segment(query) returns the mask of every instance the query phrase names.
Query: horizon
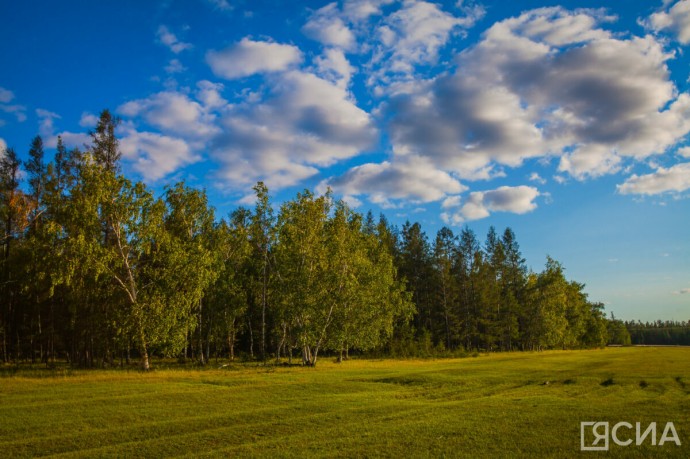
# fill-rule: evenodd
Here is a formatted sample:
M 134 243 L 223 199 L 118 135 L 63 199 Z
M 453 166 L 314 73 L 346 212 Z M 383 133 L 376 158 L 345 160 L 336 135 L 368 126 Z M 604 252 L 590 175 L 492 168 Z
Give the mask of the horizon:
M 25 160 L 33 136 L 42 135 L 50 160 L 59 134 L 69 147 L 84 145 L 101 109 L 108 108 L 123 120 L 118 130 L 124 174 L 149 184 L 157 193 L 177 180 L 207 191 L 218 218 L 251 201 L 251 186 L 264 180 L 276 205 L 305 188 L 320 192 L 327 186 L 360 212 L 384 213 L 392 224 L 418 221 L 431 241 L 443 225 L 458 233 L 466 224 L 483 243 L 489 226 L 513 229 L 529 268 L 540 271 L 549 255 L 563 263 L 568 278 L 584 283 L 590 300 L 601 302 L 621 320 L 690 320 L 690 200 L 690 101 L 687 48 L 690 43 L 690 2 L 526 2 L 504 5 L 497 2 L 353 0 L 333 3 L 310 1 L 291 8 L 275 1 L 231 2 L 224 0 L 138 2 L 35 2 L 24 4 L 0 0 L 0 59 L 8 69 L 0 77 L 0 148 L 11 147 Z

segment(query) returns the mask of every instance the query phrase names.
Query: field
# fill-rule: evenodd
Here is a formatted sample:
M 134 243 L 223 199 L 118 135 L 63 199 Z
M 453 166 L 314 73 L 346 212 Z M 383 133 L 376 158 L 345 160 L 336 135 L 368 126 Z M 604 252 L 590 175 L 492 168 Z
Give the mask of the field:
M 604 453 L 580 452 L 580 421 L 630 422 L 634 428 L 619 430 L 619 439 L 634 438 L 628 447 L 611 444 L 609 454 L 618 457 L 690 457 L 690 348 L 612 348 L 604 350 L 498 354 L 461 359 L 421 360 L 353 360 L 340 364 L 324 360 L 315 368 L 249 365 L 212 366 L 207 369 L 160 369 L 146 374 L 120 370 L 77 371 L 21 370 L 15 374 L 3 368 L 0 380 L 0 457 L 59 455 L 63 457 L 159 457 L 163 456 L 276 457 L 306 456 L 323 457 L 552 457 L 597 456 Z M 682 447 L 668 441 L 662 446 L 651 446 L 649 436 L 643 445 L 635 446 L 635 422 L 641 422 L 644 430 L 650 422 L 657 422 L 657 442 L 667 422 L 674 422 Z

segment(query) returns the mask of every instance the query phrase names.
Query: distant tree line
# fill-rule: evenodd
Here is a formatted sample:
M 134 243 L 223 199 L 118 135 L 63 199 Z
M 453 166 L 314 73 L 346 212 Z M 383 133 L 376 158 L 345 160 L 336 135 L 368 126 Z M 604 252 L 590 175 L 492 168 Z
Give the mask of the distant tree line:
M 626 321 L 625 325 L 630 336 L 630 340 L 631 344 L 642 345 L 690 345 L 690 322 L 680 321 L 663 321 L 659 320 L 654 322 Z
M 146 370 L 151 355 L 192 359 L 203 363 L 215 356 L 261 359 L 300 358 L 305 365 L 313 365 L 324 351 L 346 359 L 351 351 L 403 356 L 474 350 L 497 351 L 598 347 L 608 343 L 611 323 L 605 317 L 602 304 L 589 302 L 583 284 L 567 280 L 560 262 L 548 257 L 544 270 L 536 273 L 527 269 L 515 235 L 509 227 L 500 236 L 492 227 L 482 245 L 468 227 L 456 235 L 448 228 L 441 229 L 431 243 L 418 223 L 394 227 L 383 216 L 361 215 L 330 195 L 317 196 L 307 190 L 275 209 L 263 182 L 255 185 L 256 203 L 253 208 L 240 207 L 225 218 L 217 219 L 204 192 L 179 183 L 167 187 L 163 196 L 157 198 L 144 183 L 131 181 L 120 172 L 116 119 L 105 109 L 91 135 L 91 145 L 69 151 L 58 136 L 54 160 L 46 162 L 41 136 L 34 138 L 24 164 L 10 147 L 0 154 L 0 215 L 2 227 L 2 255 L 0 275 L 0 351 L 3 362 L 37 361 L 49 363 L 65 358 L 71 365 L 87 367 L 117 365 L 137 358 Z

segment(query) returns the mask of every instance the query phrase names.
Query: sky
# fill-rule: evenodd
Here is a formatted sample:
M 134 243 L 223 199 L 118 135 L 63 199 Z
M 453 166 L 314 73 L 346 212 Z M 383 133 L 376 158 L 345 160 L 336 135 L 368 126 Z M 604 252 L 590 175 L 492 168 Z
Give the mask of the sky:
M 604 302 L 608 311 L 625 320 L 690 320 L 690 1 L 487 1 L 359 0 L 286 2 L 277 0 L 104 0 L 28 1 L 0 0 L 0 149 L 11 146 L 25 159 L 32 137 L 41 135 L 51 156 L 59 134 L 69 147 L 83 147 L 102 110 L 107 108 L 122 119 L 118 131 L 124 172 L 161 193 L 166 185 L 180 181 L 206 190 L 220 217 L 253 201 L 251 187 L 260 179 L 267 184 L 276 205 L 306 188 L 320 192 L 329 188 L 360 212 L 384 213 L 393 224 L 419 221 L 431 241 L 443 225 L 458 233 L 466 225 L 483 240 L 490 226 L 513 228 L 529 268 L 540 272 L 548 254 L 562 263 L 569 278 L 585 284 L 590 300 Z

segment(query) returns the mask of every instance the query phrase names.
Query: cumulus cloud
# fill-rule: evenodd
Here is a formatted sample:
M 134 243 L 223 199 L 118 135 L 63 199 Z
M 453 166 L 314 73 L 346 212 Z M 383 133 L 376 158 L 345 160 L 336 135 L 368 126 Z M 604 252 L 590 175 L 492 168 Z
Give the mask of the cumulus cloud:
M 450 208 L 459 207 L 462 201 L 460 196 L 450 196 L 443 200 L 441 207 L 444 209 Z
M 90 128 L 95 127 L 98 123 L 98 117 L 95 115 L 91 113 L 87 112 L 83 112 L 80 119 L 79 124 L 80 126 Z
M 460 224 L 466 221 L 476 220 L 488 217 L 493 212 L 509 212 L 519 214 L 529 213 L 538 207 L 534 201 L 540 194 L 536 188 L 527 186 L 521 186 L 513 187 L 503 186 L 493 190 L 474 192 L 470 193 L 464 204 L 456 211 L 452 213 L 445 213 L 441 216 L 445 222 L 449 224 Z
M 440 200 L 449 194 L 457 194 L 467 189 L 459 181 L 446 172 L 437 169 L 426 159 L 422 157 L 411 157 L 393 163 L 385 161 L 379 164 L 369 163 L 354 167 L 339 177 L 330 179 L 328 183 L 335 191 L 344 195 L 356 196 L 364 194 L 368 195 L 370 201 L 386 207 L 394 207 L 392 200 L 398 200 L 403 199 L 421 203 Z
M 384 118 L 388 120 L 394 155 L 426 155 L 441 169 L 452 171 L 465 178 L 490 177 L 496 166 L 518 167 L 528 157 L 561 156 L 559 170 L 581 180 L 619 171 L 625 157 L 643 158 L 666 151 L 690 132 L 690 95 L 678 92 L 669 76 L 666 62 L 673 57 L 654 37 L 617 37 L 601 28 L 600 24 L 613 20 L 600 11 L 580 10 L 572 12 L 556 7 L 536 10 L 497 23 L 487 30 L 480 42 L 457 56 L 458 69 L 453 73 L 403 88 L 382 107 Z
M 479 17 L 474 15 L 467 15 L 460 18 L 442 10 L 437 4 L 424 1 L 408 1 L 403 3 L 402 8 L 387 16 L 376 32 L 378 42 L 374 56 L 374 62 L 382 65 L 381 69 L 374 75 L 373 81 L 389 81 L 391 74 L 412 74 L 416 65 L 427 64 L 436 62 L 440 48 L 445 45 L 454 29 L 459 27 L 468 28 L 472 26 Z
M 634 175 L 629 178 L 622 184 L 617 186 L 618 192 L 622 194 L 637 194 L 654 195 L 669 192 L 681 192 L 690 189 L 690 163 L 681 163 L 668 168 L 659 167 L 656 172 L 640 176 Z
M 143 132 L 129 131 L 120 141 L 120 149 L 124 158 L 132 162 L 134 170 L 140 173 L 144 179 L 152 181 L 158 180 L 186 165 L 201 160 L 198 155 L 193 154 L 188 144 L 181 139 L 150 132 Z
M 2 138 L 0 138 L 0 152 L 4 152 L 6 150 L 7 146 L 7 145 L 6 141 Z
M 353 157 L 372 146 L 377 136 L 377 131 L 369 114 L 357 107 L 345 90 L 313 74 L 299 71 L 290 71 L 268 79 L 269 93 L 263 100 L 237 105 L 229 108 L 221 121 L 222 133 L 213 140 L 212 147 L 213 155 L 224 165 L 220 175 L 232 186 L 245 186 L 264 179 L 270 187 L 277 188 L 293 185 L 318 173 L 318 167 L 329 166 L 340 160 Z
M 393 0 L 345 0 L 343 7 L 344 15 L 352 22 L 360 22 L 368 19 L 372 16 L 377 16 L 382 14 L 382 6 L 393 3 Z
M 157 31 L 156 35 L 159 42 L 169 48 L 173 53 L 178 54 L 183 51 L 189 49 L 193 47 L 190 43 L 181 42 L 168 28 L 168 27 L 164 25 L 160 25 Z
M 302 29 L 305 35 L 325 45 L 338 47 L 347 50 L 353 49 L 356 44 L 356 39 L 354 34 L 343 20 L 339 9 L 337 3 L 330 3 L 314 12 Z
M 227 105 L 228 101 L 223 98 L 222 93 L 224 89 L 224 85 L 219 83 L 214 83 L 207 80 L 203 80 L 197 83 L 197 92 L 196 97 L 206 109 L 218 109 Z
M 218 132 L 218 127 L 214 123 L 216 115 L 196 101 L 192 100 L 185 94 L 173 91 L 164 91 L 150 96 L 144 99 L 140 99 L 128 102 L 118 107 L 117 112 L 122 115 L 129 117 L 142 117 L 147 123 L 160 129 L 165 132 L 197 139 L 205 139 Z
M 296 46 L 262 41 L 254 41 L 246 37 L 239 42 L 220 51 L 212 50 L 206 53 L 206 60 L 215 75 L 228 79 L 235 79 L 245 77 L 259 73 L 266 73 L 284 71 L 302 62 L 302 53 Z
M 641 22 L 648 28 L 656 32 L 668 31 L 673 34 L 681 44 L 686 44 L 690 43 L 690 0 L 680 0 L 668 9 L 671 2 L 665 0 L 663 9 L 653 14 L 647 19 Z

